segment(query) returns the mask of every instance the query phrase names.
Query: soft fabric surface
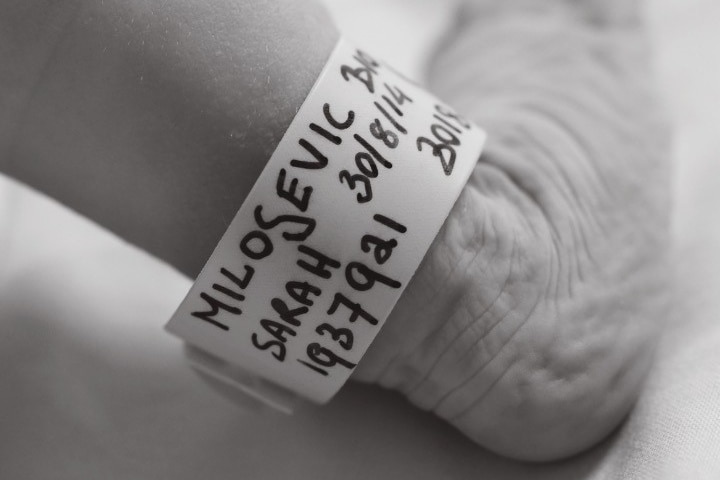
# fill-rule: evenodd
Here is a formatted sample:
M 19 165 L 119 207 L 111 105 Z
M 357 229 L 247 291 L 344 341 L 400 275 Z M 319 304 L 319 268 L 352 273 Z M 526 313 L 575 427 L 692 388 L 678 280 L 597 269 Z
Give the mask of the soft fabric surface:
M 52 202 L 4 181 L 0 191 L 0 242 L 4 258 L 0 294 L 0 479 L 168 478 L 311 478 L 315 479 L 390 478 L 426 479 L 459 478 L 637 479 L 720 478 L 720 288 L 720 187 L 720 135 L 720 30 L 720 7 L 710 0 L 655 0 L 649 4 L 649 15 L 668 107 L 677 124 L 675 229 L 679 299 L 639 405 L 616 434 L 594 450 L 565 462 L 542 466 L 518 464 L 484 452 L 437 419 L 415 409 L 397 395 L 369 387 L 349 386 L 326 408 L 303 406 L 292 418 L 233 405 L 202 384 L 184 363 L 181 345 L 161 328 L 189 286 L 188 280 Z M 347 34 L 418 79 L 426 53 L 449 19 L 449 1 L 378 0 L 358 2 L 336 0 L 330 3 Z

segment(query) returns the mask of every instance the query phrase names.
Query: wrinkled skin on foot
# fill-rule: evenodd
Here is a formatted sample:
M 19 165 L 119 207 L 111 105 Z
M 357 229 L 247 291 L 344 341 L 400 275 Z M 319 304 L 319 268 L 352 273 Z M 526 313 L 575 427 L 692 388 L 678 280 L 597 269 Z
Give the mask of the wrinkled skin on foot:
M 416 406 L 433 411 L 481 445 L 511 457 L 539 460 L 567 456 L 598 442 L 626 416 L 640 390 L 669 299 L 667 266 L 669 199 L 668 137 L 655 107 L 640 26 L 632 9 L 612 2 L 470 2 L 429 65 L 431 89 L 489 132 L 488 145 L 471 178 L 418 271 L 353 377 L 400 391 Z M 190 275 L 196 274 L 260 171 L 319 72 L 338 35 L 319 6 L 298 2 L 259 2 L 251 9 L 237 2 L 172 2 L 68 2 L 49 14 L 43 1 L 13 3 L 0 35 L 16 68 L 1 86 L 0 140 L 3 148 L 2 170 L 53 196 Z M 44 38 L 25 26 L 50 23 Z
M 636 399 L 651 358 L 670 294 L 667 261 L 669 209 L 669 141 L 648 87 L 647 60 L 634 15 L 628 14 L 616 19 L 582 14 L 562 8 L 492 6 L 492 2 L 467 11 L 455 37 L 439 49 L 431 74 L 432 87 L 488 130 L 490 141 L 475 171 L 411 284 L 356 373 L 355 377 L 401 391 L 417 406 L 434 411 L 479 443 L 507 455 L 529 459 L 557 458 L 579 451 L 598 441 L 618 424 Z

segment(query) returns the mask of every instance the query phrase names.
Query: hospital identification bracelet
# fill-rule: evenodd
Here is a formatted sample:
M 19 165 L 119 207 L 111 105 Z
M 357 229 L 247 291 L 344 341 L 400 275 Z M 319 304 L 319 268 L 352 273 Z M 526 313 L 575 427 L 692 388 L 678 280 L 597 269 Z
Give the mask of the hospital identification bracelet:
M 283 409 L 273 391 L 290 391 L 317 403 L 327 402 L 347 380 L 384 323 L 415 272 L 474 169 L 485 140 L 485 133 L 432 95 L 366 53 L 340 39 L 321 74 L 252 189 L 166 329 L 208 355 L 200 365 L 205 372 L 239 386 L 247 393 Z

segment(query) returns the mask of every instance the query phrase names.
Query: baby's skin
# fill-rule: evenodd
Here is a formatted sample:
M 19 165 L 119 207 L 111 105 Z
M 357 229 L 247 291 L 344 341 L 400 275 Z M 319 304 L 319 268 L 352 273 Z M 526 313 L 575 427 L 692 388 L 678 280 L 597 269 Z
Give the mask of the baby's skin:
M 400 391 L 417 407 L 435 412 L 480 445 L 510 457 L 534 460 L 558 459 L 580 451 L 602 440 L 629 412 L 641 389 L 671 297 L 671 273 L 668 266 L 670 198 L 669 137 L 654 98 L 647 51 L 635 1 L 467 0 L 428 67 L 430 89 L 489 132 L 488 144 L 470 179 L 410 284 L 352 377 Z M 16 0 L 0 8 L 0 170 L 52 196 L 190 276 L 196 275 L 255 181 L 322 68 L 339 35 L 322 6 L 308 1 L 284 0 L 254 2 L 216 1 L 79 0 L 62 2 Z

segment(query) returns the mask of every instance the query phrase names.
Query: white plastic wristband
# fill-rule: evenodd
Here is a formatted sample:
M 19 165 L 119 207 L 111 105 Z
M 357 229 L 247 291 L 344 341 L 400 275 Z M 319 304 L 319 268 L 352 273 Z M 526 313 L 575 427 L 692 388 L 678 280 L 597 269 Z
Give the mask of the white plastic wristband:
M 317 403 L 327 402 L 344 384 L 378 332 L 413 275 L 462 190 L 477 161 L 485 139 L 484 132 L 461 117 L 429 93 L 385 65 L 341 40 L 254 186 L 188 294 L 166 327 L 169 331 L 210 355 L 196 354 L 195 363 L 208 374 L 238 386 L 247 393 L 282 408 L 277 392 L 285 388 Z

